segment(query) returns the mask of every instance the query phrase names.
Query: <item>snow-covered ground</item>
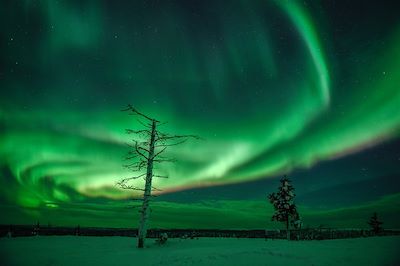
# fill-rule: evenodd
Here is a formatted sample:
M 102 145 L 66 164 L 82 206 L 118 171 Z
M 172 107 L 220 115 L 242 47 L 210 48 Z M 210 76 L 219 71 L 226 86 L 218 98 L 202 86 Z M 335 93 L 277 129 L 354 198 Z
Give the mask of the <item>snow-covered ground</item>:
M 267 265 L 353 265 L 400 265 L 400 236 L 317 241 L 298 241 L 251 239 L 222 238 L 178 239 L 169 239 L 165 245 L 159 247 L 152 238 L 147 240 L 147 248 L 140 250 L 135 247 L 136 239 L 125 237 L 86 237 L 64 236 L 41 236 L 37 237 L 4 238 L 0 239 L 0 265 L 119 265 Z

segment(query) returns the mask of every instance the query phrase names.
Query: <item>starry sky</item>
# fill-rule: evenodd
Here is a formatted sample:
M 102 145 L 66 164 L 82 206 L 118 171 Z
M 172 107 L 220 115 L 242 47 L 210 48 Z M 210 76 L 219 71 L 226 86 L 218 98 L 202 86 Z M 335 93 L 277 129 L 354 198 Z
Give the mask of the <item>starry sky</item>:
M 129 208 L 138 192 L 119 189 L 115 182 L 133 174 L 122 167 L 131 136 L 124 133 L 126 128 L 142 129 L 135 118 L 119 110 L 131 103 L 142 112 L 166 122 L 160 129 L 173 134 L 196 134 L 203 139 L 170 147 L 165 155 L 177 159 L 176 163 L 158 165 L 157 174 L 168 175 L 169 179 L 155 179 L 152 184 L 160 189 L 152 205 L 150 228 L 278 228 L 283 225 L 271 221 L 272 209 L 266 196 L 277 189 L 280 177 L 287 173 L 296 189 L 296 201 L 305 226 L 367 227 L 366 221 L 375 210 L 381 215 L 385 228 L 400 228 L 400 18 L 396 1 L 299 1 L 294 0 L 180 1 L 55 1 L 7 0 L 0 3 L 0 198 L 1 224 L 32 224 L 38 221 L 45 224 L 76 226 L 137 227 L 138 210 Z M 144 180 L 137 179 L 135 185 L 143 186 Z

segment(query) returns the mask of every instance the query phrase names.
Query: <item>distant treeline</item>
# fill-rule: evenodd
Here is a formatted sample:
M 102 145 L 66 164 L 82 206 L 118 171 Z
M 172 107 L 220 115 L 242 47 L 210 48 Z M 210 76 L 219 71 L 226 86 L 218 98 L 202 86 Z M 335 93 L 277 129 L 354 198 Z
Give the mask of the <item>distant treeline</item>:
M 133 237 L 137 236 L 138 229 L 108 228 L 74 227 L 57 227 L 32 225 L 0 225 L 0 237 L 11 237 L 34 236 L 40 235 L 43 236 L 57 235 L 94 236 L 122 236 Z M 194 239 L 200 237 L 257 238 L 274 239 L 286 239 L 286 230 L 230 230 L 208 229 L 148 229 L 147 238 L 158 238 L 163 233 L 167 233 L 169 238 L 189 238 Z M 378 234 L 369 230 L 361 229 L 344 229 L 322 228 L 309 228 L 301 229 L 291 230 L 291 238 L 294 240 L 317 240 L 330 239 L 351 238 L 377 236 L 400 235 L 400 230 L 384 230 Z

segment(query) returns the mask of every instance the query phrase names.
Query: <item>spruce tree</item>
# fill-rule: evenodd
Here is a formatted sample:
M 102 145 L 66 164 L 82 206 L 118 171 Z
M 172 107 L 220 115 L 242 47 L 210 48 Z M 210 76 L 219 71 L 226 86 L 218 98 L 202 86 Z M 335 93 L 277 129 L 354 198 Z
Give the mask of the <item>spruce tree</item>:
M 294 202 L 294 198 L 295 196 L 294 192 L 294 188 L 291 184 L 291 182 L 286 175 L 280 180 L 280 185 L 279 189 L 277 193 L 273 193 L 268 196 L 270 203 L 274 206 L 275 212 L 272 217 L 273 221 L 285 222 L 286 224 L 287 239 L 290 240 L 289 223 L 290 225 L 291 220 L 298 216 L 297 208 Z
M 382 231 L 383 227 L 382 229 L 382 226 L 380 226 L 384 223 L 379 220 L 376 212 L 375 211 L 373 215 L 370 219 L 368 223 L 370 226 L 372 231 L 376 234 Z

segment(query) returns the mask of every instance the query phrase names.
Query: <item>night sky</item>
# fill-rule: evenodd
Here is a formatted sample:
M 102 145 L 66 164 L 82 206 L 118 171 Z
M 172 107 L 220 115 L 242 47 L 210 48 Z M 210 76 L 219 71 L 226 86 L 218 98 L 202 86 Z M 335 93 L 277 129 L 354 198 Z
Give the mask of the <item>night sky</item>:
M 305 226 L 364 227 L 375 210 L 387 228 L 400 228 L 400 5 L 395 1 L 298 1 L 291 0 L 217 1 L 56 1 L 5 0 L 0 3 L 0 224 L 44 224 L 76 226 L 137 227 L 138 210 L 126 208 L 137 192 L 118 189 L 116 181 L 133 174 L 122 167 L 130 138 L 125 129 L 140 129 L 141 125 L 132 116 L 120 111 L 130 103 L 144 113 L 168 123 L 161 130 L 175 134 L 196 134 L 204 139 L 170 147 L 166 155 L 177 159 L 176 163 L 159 165 L 157 174 L 167 174 L 169 179 L 154 179 L 154 186 L 163 190 L 152 204 L 150 227 L 175 228 L 276 228 L 283 226 L 271 220 L 273 210 L 266 196 L 277 189 L 280 177 L 287 173 L 296 190 L 296 201 Z M 143 180 L 137 180 L 137 186 L 144 186 Z

